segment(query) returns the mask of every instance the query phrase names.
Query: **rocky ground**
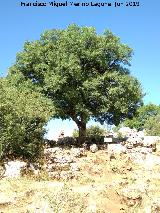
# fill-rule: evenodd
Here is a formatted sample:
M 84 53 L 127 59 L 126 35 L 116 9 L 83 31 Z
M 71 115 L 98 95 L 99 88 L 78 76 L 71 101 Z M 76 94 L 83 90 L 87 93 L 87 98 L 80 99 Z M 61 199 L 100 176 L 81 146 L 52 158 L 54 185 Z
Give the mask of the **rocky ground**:
M 19 161 L 14 162 L 10 162 L 10 167 L 5 167 L 10 169 L 10 174 L 8 169 L 6 171 L 5 177 L 1 178 L 0 183 L 0 212 L 7 213 L 71 213 L 69 212 L 78 213 L 80 212 L 85 213 L 160 213 L 160 145 L 157 143 L 157 151 L 153 152 L 148 148 L 138 147 L 126 150 L 119 145 L 114 145 L 102 150 L 97 150 L 96 145 L 92 146 L 91 150 L 87 151 L 81 148 L 63 149 L 58 147 L 45 149 L 45 160 L 42 166 L 31 164 L 28 168 L 23 161 L 18 168 L 24 167 L 18 175 L 19 169 L 13 171 L 12 164 L 19 163 Z

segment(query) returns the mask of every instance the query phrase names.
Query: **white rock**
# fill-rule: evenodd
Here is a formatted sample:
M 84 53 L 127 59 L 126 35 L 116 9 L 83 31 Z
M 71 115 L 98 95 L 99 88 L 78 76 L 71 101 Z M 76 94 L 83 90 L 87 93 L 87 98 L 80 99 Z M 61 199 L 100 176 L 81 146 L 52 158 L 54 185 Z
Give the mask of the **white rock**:
M 111 153 L 109 154 L 114 153 L 120 154 L 121 153 L 126 153 L 126 148 L 120 144 L 108 144 L 107 151 L 108 149 L 108 153 Z
M 130 136 L 130 134 L 134 131 L 128 127 L 122 127 L 118 130 L 118 134 L 119 133 L 123 136 L 121 137 L 126 137 Z
M 71 163 L 70 165 L 72 173 L 73 172 L 81 170 L 80 169 L 77 163 Z
M 146 156 L 145 155 L 141 153 L 135 152 L 132 150 L 133 151 L 129 153 L 128 151 L 128 154 L 129 158 L 135 163 L 139 165 L 144 165 L 144 163 Z
M 72 172 L 62 171 L 60 174 L 60 178 L 64 179 L 62 180 L 67 180 L 73 178 L 71 177 L 75 177 L 74 176 Z
M 139 189 L 127 187 L 128 188 L 123 188 L 120 193 L 121 193 L 121 195 L 123 198 L 123 202 L 125 202 L 128 206 L 132 207 L 130 206 L 136 206 L 141 203 L 142 198 L 141 191 Z
M 53 165 L 51 164 L 50 163 L 47 167 L 47 169 L 49 172 L 53 171 Z
M 82 153 L 83 152 L 79 149 L 81 148 L 72 148 L 71 150 L 71 154 L 75 157 L 81 157 Z
M 81 153 L 81 155 L 85 155 L 85 148 L 79 148 Z
M 143 139 L 146 133 L 144 132 L 146 131 L 139 131 L 138 133 L 137 131 L 138 137 L 139 137 Z
M 141 146 L 143 142 L 142 143 L 142 138 L 141 138 L 136 135 L 135 136 L 133 135 L 129 137 L 128 137 L 126 141 L 126 143 L 125 143 L 127 148 L 132 148 L 137 146 Z
M 141 191 L 140 190 L 129 187 L 127 188 L 128 187 L 124 188 L 123 188 L 121 192 L 123 196 L 129 199 L 137 199 L 141 198 Z
M 53 147 L 55 148 L 50 148 L 44 149 L 44 154 L 46 155 L 50 154 L 49 155 L 57 152 L 61 152 L 62 150 L 62 149 L 58 147 Z
M 160 141 L 160 137 L 158 136 L 144 136 L 143 145 L 143 146 L 148 147 L 149 147 L 155 144 L 159 141 Z
M 90 147 L 90 151 L 93 153 L 97 152 L 98 150 L 98 146 L 96 144 L 92 144 Z
M 6 170 L 4 176 L 7 177 L 16 177 L 20 176 L 21 169 L 27 166 L 27 163 L 22 161 L 12 161 L 8 162 L 6 165 L 5 163 L 5 168 Z

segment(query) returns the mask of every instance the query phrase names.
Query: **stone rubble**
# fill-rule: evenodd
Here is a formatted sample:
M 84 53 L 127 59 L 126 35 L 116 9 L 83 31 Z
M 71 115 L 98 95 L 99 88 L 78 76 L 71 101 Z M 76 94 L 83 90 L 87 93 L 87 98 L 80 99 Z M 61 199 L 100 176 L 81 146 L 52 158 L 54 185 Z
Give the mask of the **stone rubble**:
M 82 157 L 85 153 L 85 149 L 83 148 L 71 148 L 71 154 L 75 157 Z
M 135 147 L 142 147 L 151 148 L 155 148 L 155 144 L 159 141 L 160 141 L 160 137 L 156 136 L 147 136 L 145 135 L 145 131 L 138 131 L 135 129 L 131 129 L 128 127 L 123 127 L 121 128 L 120 128 L 118 132 L 120 133 L 122 137 L 126 138 L 126 140 L 124 142 L 125 146 L 127 149 L 131 149 Z
M 66 180 L 73 177 L 74 176 L 76 176 L 76 171 L 77 173 L 80 169 L 77 163 L 77 160 L 75 159 L 85 156 L 85 149 L 83 148 L 72 148 L 67 150 L 63 149 L 58 149 L 60 148 L 56 147 L 48 150 L 46 148 L 45 152 L 46 160 L 46 164 L 44 167 L 47 171 L 50 177 L 54 177 L 53 178 Z
M 26 162 L 15 160 L 17 161 L 10 161 L 7 163 L 5 163 L 5 172 L 3 176 L 4 177 L 19 177 L 21 174 L 21 170 L 26 171 L 27 169 L 33 173 L 33 174 L 38 175 L 40 171 L 40 169 L 47 171 L 49 176 L 55 178 L 59 179 L 60 178 L 65 179 L 72 178 L 76 172 L 80 170 L 80 169 L 75 159 L 85 156 L 85 149 L 83 148 L 72 148 L 69 150 L 64 149 L 57 147 L 54 148 L 48 148 L 44 149 L 45 163 L 43 166 L 37 165 L 39 164 L 33 163 L 27 164 Z
M 83 148 L 78 148 L 72 147 L 71 149 L 67 149 L 58 147 L 50 148 L 44 148 L 45 164 L 41 167 L 34 163 L 33 163 L 28 166 L 27 163 L 19 161 L 11 161 L 5 164 L 5 177 L 17 177 L 21 175 L 21 170 L 25 168 L 29 168 L 35 175 L 38 175 L 41 168 L 48 172 L 49 177 L 68 179 L 66 178 L 71 177 L 79 171 L 80 171 L 80 167 L 78 164 L 78 158 L 86 156 L 86 149 L 87 145 Z M 152 155 L 153 149 L 160 139 L 160 137 L 154 136 L 145 136 L 145 131 L 139 131 L 139 132 L 135 129 L 131 129 L 128 127 L 124 127 L 119 130 L 119 132 L 124 138 L 124 142 L 114 144 L 110 143 L 105 147 L 106 151 L 109 155 L 109 161 L 116 159 L 115 155 L 119 154 L 119 155 L 123 154 L 127 156 L 132 161 L 137 164 L 141 165 L 149 170 L 155 165 L 160 164 L 160 157 L 155 157 Z M 99 148 L 96 144 L 92 144 L 89 148 L 90 152 L 94 153 L 97 152 Z M 67 171 L 71 175 L 66 175 Z
M 115 191 L 120 197 L 122 204 L 134 209 L 138 206 L 143 206 L 144 210 L 144 213 L 160 213 L 160 198 L 147 197 L 149 191 L 156 191 L 157 186 L 153 184 L 150 184 L 151 179 L 160 179 L 160 175 L 159 170 L 154 173 L 153 168 L 160 166 L 160 156 L 154 155 L 153 150 L 153 146 L 158 143 L 160 137 L 145 136 L 143 132 L 138 132 L 135 130 L 129 132 L 128 127 L 126 133 L 122 135 L 126 137 L 126 141 L 118 144 L 108 144 L 105 151 L 107 164 L 110 165 L 110 170 L 120 176 L 121 174 L 121 179 L 114 180 L 110 188 L 115 187 Z M 74 148 L 68 149 L 55 147 L 53 148 L 48 148 L 44 149 L 45 163 L 42 167 L 47 173 L 50 178 L 58 180 L 67 181 L 74 178 L 79 178 L 79 174 L 83 171 L 82 166 L 82 162 L 84 156 L 86 156 L 86 148 Z M 28 168 L 33 171 L 36 176 L 40 170 L 40 165 L 35 163 L 30 163 L 28 166 L 26 162 L 18 161 L 11 161 L 5 164 L 5 177 L 16 177 L 20 176 L 22 169 Z M 91 173 L 100 177 L 104 172 L 101 168 L 101 162 L 98 164 L 93 164 L 90 170 L 88 169 Z M 0 205 L 4 205 L 9 203 L 14 204 L 16 198 L 14 199 L 7 198 L 3 193 L 0 193 Z M 98 151 L 99 147 L 95 144 L 93 144 L 89 147 L 89 151 L 93 153 L 98 152 L 97 156 L 102 153 Z M 139 175 L 138 171 L 135 171 L 134 164 L 135 162 L 137 169 L 140 164 L 141 171 L 145 170 L 143 175 L 143 172 Z M 94 212 L 95 205 L 93 209 L 91 204 L 90 209 Z M 144 200 L 148 200 L 146 204 L 144 204 Z M 91 154 L 91 158 L 94 156 Z M 132 170 L 134 172 L 132 175 Z M 98 161 L 98 157 L 96 160 Z

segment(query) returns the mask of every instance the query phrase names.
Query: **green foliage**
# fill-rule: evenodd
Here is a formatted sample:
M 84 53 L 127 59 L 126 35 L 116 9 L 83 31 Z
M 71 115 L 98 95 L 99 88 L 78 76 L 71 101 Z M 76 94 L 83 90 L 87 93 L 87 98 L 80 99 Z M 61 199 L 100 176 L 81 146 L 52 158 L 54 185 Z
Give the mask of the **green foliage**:
M 65 119 L 71 119 L 75 121 L 80 131 L 80 135 L 85 136 L 86 124 L 90 118 L 92 118 L 102 123 L 106 122 L 109 124 L 118 124 L 127 117 L 131 117 L 135 112 L 141 103 L 142 95 L 141 85 L 136 78 L 130 75 L 128 68 L 129 67 L 132 54 L 132 49 L 126 45 L 121 43 L 119 38 L 114 35 L 109 31 L 105 31 L 104 35 L 98 35 L 93 27 L 80 27 L 74 24 L 68 26 L 68 28 L 64 30 L 58 30 L 54 29 L 49 31 L 44 32 L 39 40 L 25 43 L 23 51 L 17 54 L 17 59 L 15 65 L 10 68 L 8 78 L 10 78 L 17 73 L 21 76 L 21 81 L 28 79 L 32 83 L 34 88 L 39 91 L 47 97 L 51 99 L 55 108 L 55 113 L 53 117 Z
M 142 130 L 148 128 L 150 129 L 149 125 L 150 122 L 154 122 L 155 116 L 158 116 L 156 115 L 160 114 L 160 106 L 158 106 L 154 104 L 150 103 L 151 104 L 144 105 L 140 107 L 137 111 L 135 116 L 131 119 L 129 119 L 125 120 L 124 125 L 129 127 L 132 128 L 136 128 L 138 130 Z
M 106 130 L 102 128 L 97 125 L 95 126 L 93 125 L 89 127 L 86 129 L 86 135 L 87 137 L 98 136 L 105 136 L 106 132 Z M 77 129 L 74 129 L 73 134 L 72 132 L 73 137 L 78 137 L 79 133 Z
M 45 146 L 48 147 L 52 148 L 56 146 L 57 146 L 57 141 L 55 140 L 44 139 Z
M 98 126 L 91 126 L 87 128 L 87 135 L 88 137 L 93 136 L 105 136 L 106 132 L 106 130 L 102 128 L 97 125 Z
M 12 85 L 5 79 L 0 79 L 0 140 L 1 154 L 1 158 L 10 157 L 21 157 L 33 160 L 41 154 L 43 136 L 45 132 L 43 128 L 50 116 L 53 112 L 53 108 L 49 101 L 44 97 L 40 94 L 27 87 L 29 86 L 23 83 L 23 87 L 18 88 Z
M 104 137 L 106 134 L 106 130 L 102 128 L 97 125 L 95 126 L 93 125 L 89 127 L 86 130 L 86 137 L 84 138 L 84 142 L 89 145 L 94 143 L 99 144 L 103 144 L 104 142 Z M 74 129 L 74 130 L 72 134 L 74 138 L 77 138 L 77 142 L 76 142 L 78 145 L 78 139 L 79 133 L 77 129 Z
M 146 121 L 144 125 L 144 129 L 145 129 L 148 135 L 159 136 L 160 136 L 160 113 L 154 116 L 149 117 Z
M 72 135 L 75 139 L 76 138 L 79 136 L 79 131 L 76 129 L 74 129 Z
M 71 137 L 62 137 L 64 138 L 59 138 L 57 142 L 57 146 L 58 145 L 62 146 L 60 145 L 64 146 L 62 145 L 66 146 L 75 145 L 77 144 L 77 140 L 75 138 Z

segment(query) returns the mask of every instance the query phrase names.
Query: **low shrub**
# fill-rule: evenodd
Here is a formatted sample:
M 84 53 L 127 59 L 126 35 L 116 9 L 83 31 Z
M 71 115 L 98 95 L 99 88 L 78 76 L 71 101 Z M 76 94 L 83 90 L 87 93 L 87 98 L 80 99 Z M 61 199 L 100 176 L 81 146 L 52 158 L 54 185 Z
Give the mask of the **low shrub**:
M 92 136 L 97 137 L 98 137 L 106 135 L 107 131 L 103 128 L 102 128 L 97 125 L 92 125 L 88 127 L 87 126 L 86 133 L 86 137 L 94 137 Z M 73 134 L 72 132 L 73 137 L 77 138 L 79 135 L 79 133 L 77 129 L 74 129 Z
M 54 140 L 44 139 L 44 143 L 46 147 L 48 147 L 52 148 L 56 146 L 57 146 L 57 141 Z
M 60 146 L 67 146 L 76 145 L 77 143 L 77 139 L 72 137 L 62 137 L 64 138 L 59 138 L 57 142 L 57 145 Z

